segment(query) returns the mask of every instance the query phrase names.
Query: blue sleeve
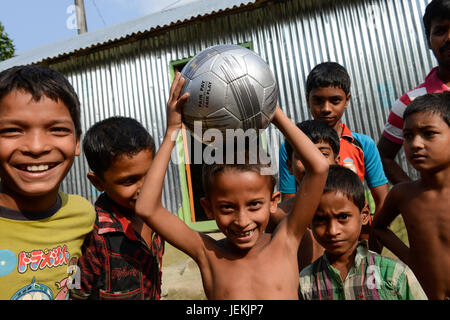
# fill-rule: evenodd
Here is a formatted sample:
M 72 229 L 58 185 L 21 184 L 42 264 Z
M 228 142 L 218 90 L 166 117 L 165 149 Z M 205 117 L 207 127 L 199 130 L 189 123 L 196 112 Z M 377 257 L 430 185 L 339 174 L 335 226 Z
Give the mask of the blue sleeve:
M 279 177 L 280 187 L 279 191 L 282 193 L 296 193 L 297 191 L 296 183 L 295 178 L 294 176 L 290 174 L 286 163 L 287 155 L 285 147 L 285 142 L 283 142 L 280 148 L 279 153 Z
M 352 135 L 359 141 L 362 146 L 363 151 L 364 155 L 365 177 L 369 188 L 377 187 L 388 183 L 388 179 L 385 175 L 379 152 L 375 143 L 372 138 L 366 135 L 358 133 L 352 132 Z

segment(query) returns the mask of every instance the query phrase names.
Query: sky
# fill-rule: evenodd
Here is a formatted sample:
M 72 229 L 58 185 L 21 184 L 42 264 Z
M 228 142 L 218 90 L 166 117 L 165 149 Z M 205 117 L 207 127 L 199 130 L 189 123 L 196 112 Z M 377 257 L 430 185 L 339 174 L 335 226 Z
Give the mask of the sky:
M 63 39 L 73 37 L 77 35 L 75 16 L 74 0 L 0 0 L 0 21 L 3 25 L 7 34 L 15 46 L 16 55 L 31 49 Z M 137 18 L 163 10 L 173 8 L 196 0 L 84 0 L 88 32 L 111 25 Z

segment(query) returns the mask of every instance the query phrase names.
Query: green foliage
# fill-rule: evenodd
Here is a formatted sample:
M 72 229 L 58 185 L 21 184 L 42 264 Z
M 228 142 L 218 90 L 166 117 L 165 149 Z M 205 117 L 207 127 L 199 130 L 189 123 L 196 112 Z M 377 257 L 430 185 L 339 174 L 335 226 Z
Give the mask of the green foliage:
M 2 61 L 10 58 L 14 56 L 15 50 L 14 44 L 13 43 L 11 39 L 9 39 L 8 35 L 4 30 L 4 26 L 3 26 L 0 21 L 0 61 Z

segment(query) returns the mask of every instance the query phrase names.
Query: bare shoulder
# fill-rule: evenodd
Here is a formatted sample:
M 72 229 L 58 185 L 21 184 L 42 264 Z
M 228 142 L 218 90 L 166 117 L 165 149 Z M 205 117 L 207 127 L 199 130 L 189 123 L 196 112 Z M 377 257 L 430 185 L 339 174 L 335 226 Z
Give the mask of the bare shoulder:
M 393 186 L 389 193 L 390 197 L 394 200 L 399 204 L 403 202 L 404 201 L 411 199 L 411 198 L 413 194 L 417 194 L 417 192 L 421 187 L 420 183 L 417 182 L 419 181 L 409 181 L 407 182 L 402 182 L 397 184 Z

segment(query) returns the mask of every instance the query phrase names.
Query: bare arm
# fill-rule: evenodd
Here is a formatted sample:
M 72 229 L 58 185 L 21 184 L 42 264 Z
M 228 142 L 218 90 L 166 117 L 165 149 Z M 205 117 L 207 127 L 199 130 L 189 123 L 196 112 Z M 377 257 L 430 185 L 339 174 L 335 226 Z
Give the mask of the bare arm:
M 378 186 L 370 189 L 371 194 L 374 201 L 375 206 L 374 217 L 375 217 L 382 207 L 385 199 L 389 191 L 388 184 L 383 184 L 385 185 Z M 369 246 L 370 250 L 374 251 L 381 254 L 383 246 L 378 242 L 375 235 L 371 233 L 371 225 L 364 225 L 361 233 L 365 233 L 369 234 Z
M 404 244 L 402 240 L 395 235 L 396 234 L 389 229 L 390 224 L 400 213 L 398 206 L 401 200 L 401 190 L 403 186 L 399 185 L 394 187 L 388 194 L 380 211 L 376 215 L 372 224 L 373 229 L 372 230 L 378 240 L 390 250 L 401 260 L 408 265 L 409 263 L 409 248 Z
M 385 173 L 390 182 L 395 185 L 396 183 L 411 181 L 409 177 L 398 164 L 395 160 L 395 157 L 403 145 L 395 143 L 382 136 L 381 136 L 378 144 L 378 148 Z
M 290 142 L 293 147 L 294 151 L 306 169 L 306 172 L 301 185 L 298 189 L 292 213 L 288 215 L 286 219 L 288 236 L 292 236 L 298 245 L 307 227 L 312 219 L 320 200 L 327 177 L 329 165 L 326 159 L 319 150 L 307 136 L 283 113 L 281 109 L 277 106 L 274 117 L 272 121 Z
M 181 114 L 180 109 L 188 98 L 187 94 L 179 97 L 184 81 L 184 80 L 178 72 L 170 89 L 169 100 L 167 104 L 167 127 L 165 136 L 146 176 L 136 203 L 136 212 L 142 219 L 147 224 L 167 241 L 190 256 L 196 261 L 198 261 L 203 251 L 203 243 L 201 235 L 189 227 L 175 215 L 166 210 L 162 205 L 161 197 L 164 179 L 172 151 L 174 147 L 177 133 L 181 126 Z

